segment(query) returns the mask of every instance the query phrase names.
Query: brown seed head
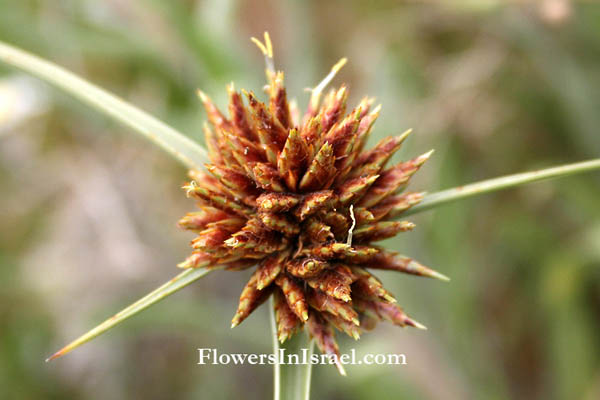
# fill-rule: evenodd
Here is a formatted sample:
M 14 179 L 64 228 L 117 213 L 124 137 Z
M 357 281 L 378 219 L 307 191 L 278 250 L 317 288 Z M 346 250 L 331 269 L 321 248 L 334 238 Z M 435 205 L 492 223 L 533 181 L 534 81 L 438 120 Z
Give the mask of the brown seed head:
M 266 34 L 266 45 L 255 40 L 267 58 L 268 98 L 265 103 L 252 92 L 239 92 L 229 85 L 229 117 L 222 113 L 204 93 L 199 92 L 211 124 L 204 127 L 211 163 L 205 167 L 209 173 L 191 171 L 191 183 L 185 186 L 186 194 L 197 201 L 200 209 L 183 217 L 178 225 L 197 234 L 191 245 L 196 250 L 180 266 L 184 268 L 195 268 L 224 263 L 229 270 L 245 269 L 256 265 L 254 273 L 242 291 L 238 308 L 232 322 L 235 327 L 272 294 L 279 341 L 288 339 L 306 324 L 321 351 L 330 354 L 339 354 L 333 328 L 358 339 L 361 329 L 370 330 L 378 320 L 386 320 L 400 326 L 424 327 L 406 315 L 370 269 L 383 269 L 443 279 L 447 278 L 409 258 L 374 246 L 372 242 L 414 229 L 414 223 L 393 220 L 421 200 L 424 193 L 402 193 L 411 178 L 429 157 L 431 153 L 388 167 L 388 163 L 411 131 L 382 140 L 370 150 L 364 150 L 371 129 L 380 111 L 380 107 L 371 110 L 373 99 L 365 98 L 345 116 L 349 91 L 345 85 L 321 98 L 322 90 L 346 61 L 341 59 L 324 81 L 312 89 L 311 101 L 301 122 L 298 109 L 289 105 L 282 72 L 274 71 L 271 43 Z

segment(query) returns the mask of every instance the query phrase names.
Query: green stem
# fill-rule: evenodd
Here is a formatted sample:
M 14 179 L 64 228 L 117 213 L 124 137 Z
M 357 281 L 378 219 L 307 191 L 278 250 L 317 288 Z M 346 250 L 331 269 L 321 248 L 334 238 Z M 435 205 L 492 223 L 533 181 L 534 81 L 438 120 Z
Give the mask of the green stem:
M 600 169 L 600 159 L 586 161 L 570 164 L 539 170 L 505 176 L 482 181 L 462 186 L 433 193 L 425 196 L 421 202 L 401 215 L 404 216 L 421 212 L 452 202 L 470 197 L 520 185 L 547 179 L 562 177 L 594 170 Z
M 200 169 L 208 160 L 206 152 L 202 146 L 159 120 L 134 106 L 98 87 L 88 82 L 59 66 L 10 45 L 0 42 L 0 61 L 23 70 L 67 92 L 113 119 L 126 125 L 143 135 L 168 152 L 190 169 Z
M 310 400 L 310 392 L 312 365 L 309 361 L 307 364 L 274 364 L 274 400 Z M 302 360 L 304 354 L 306 356 L 306 360 L 310 360 L 313 353 L 314 343 L 305 332 L 299 332 L 283 344 L 279 344 L 272 296 L 271 298 L 270 317 L 272 333 L 273 351 L 277 358 L 283 349 L 285 357 L 295 354 Z

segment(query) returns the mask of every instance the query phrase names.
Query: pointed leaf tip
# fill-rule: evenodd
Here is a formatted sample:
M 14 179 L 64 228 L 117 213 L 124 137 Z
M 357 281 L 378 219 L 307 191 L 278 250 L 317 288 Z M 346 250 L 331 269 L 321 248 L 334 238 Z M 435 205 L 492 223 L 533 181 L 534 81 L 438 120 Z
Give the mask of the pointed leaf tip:
M 47 363 L 61 357 L 63 354 L 64 356 L 63 349 L 62 349 L 58 351 L 51 356 L 45 359 L 46 364 Z
M 161 286 L 108 319 L 64 347 L 46 360 L 48 362 L 63 356 L 68 353 L 114 327 L 122 322 L 181 289 L 212 271 L 219 268 L 199 268 L 197 269 L 188 269 L 182 272 Z

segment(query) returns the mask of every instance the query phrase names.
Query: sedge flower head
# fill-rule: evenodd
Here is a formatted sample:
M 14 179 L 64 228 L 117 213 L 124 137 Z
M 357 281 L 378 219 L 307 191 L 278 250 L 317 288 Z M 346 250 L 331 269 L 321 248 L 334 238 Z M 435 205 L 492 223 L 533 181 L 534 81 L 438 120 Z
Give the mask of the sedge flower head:
M 180 266 L 186 268 L 221 266 L 228 270 L 253 269 L 253 273 L 241 293 L 239 304 L 232 321 L 232 328 L 240 323 L 272 295 L 279 341 L 283 342 L 305 327 L 323 353 L 340 355 L 334 334 L 335 329 L 358 340 L 361 330 L 369 330 L 379 321 L 388 321 L 399 326 L 424 327 L 407 315 L 372 270 L 392 270 L 408 274 L 447 279 L 410 258 L 378 246 L 376 242 L 413 229 L 414 223 L 397 219 L 407 210 L 423 198 L 423 193 L 404 191 L 413 175 L 427 161 L 431 152 L 392 166 L 387 164 L 411 131 L 384 139 L 368 150 L 366 143 L 380 111 L 371 98 L 363 98 L 354 109 L 347 110 L 348 89 L 345 85 L 322 96 L 323 90 L 346 61 L 342 59 L 324 80 L 311 91 L 310 101 L 303 115 L 287 97 L 283 73 L 274 69 L 271 40 L 265 33 L 265 43 L 253 39 L 266 56 L 268 102 L 262 102 L 253 92 L 237 91 L 230 84 L 228 113 L 222 113 L 204 93 L 199 92 L 209 120 L 204 129 L 210 161 L 205 171 L 190 171 L 191 182 L 184 187 L 187 195 L 197 201 L 198 211 L 187 214 L 178 222 L 181 227 L 198 233 L 191 243 L 194 251 Z

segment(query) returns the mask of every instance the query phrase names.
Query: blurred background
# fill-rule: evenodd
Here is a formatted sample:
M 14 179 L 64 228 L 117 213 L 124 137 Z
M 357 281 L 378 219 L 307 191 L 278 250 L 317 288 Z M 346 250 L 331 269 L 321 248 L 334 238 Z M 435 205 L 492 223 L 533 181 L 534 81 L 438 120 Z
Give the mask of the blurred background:
M 591 2 L 468 0 L 414 2 L 389 1 L 83 0 L 0 0 L 0 39 L 45 57 L 117 94 L 200 140 L 204 113 L 194 91 L 200 87 L 223 106 L 228 82 L 259 92 L 264 82 L 264 59 L 248 38 L 269 30 L 274 40 L 276 65 L 285 71 L 289 95 L 304 105 L 309 97 L 303 89 L 315 85 L 341 56 L 350 60 L 333 84 L 349 83 L 352 105 L 368 93 L 384 105 L 371 142 L 411 127 L 416 131 L 401 151 L 401 159 L 435 148 L 434 158 L 416 175 L 411 189 L 433 191 L 491 177 L 600 156 L 600 7 Z M 224 353 L 267 353 L 271 350 L 266 306 L 233 331 L 228 328 L 248 273 L 214 273 L 67 356 L 49 364 L 42 361 L 57 349 L 176 274 L 175 264 L 187 256 L 190 235 L 177 229 L 176 220 L 194 206 L 180 189 L 187 172 L 172 159 L 135 134 L 67 96 L 15 70 L 0 65 L 0 399 L 263 399 L 272 397 L 272 369 L 268 366 L 197 366 L 197 347 L 214 347 Z M 600 399 L 600 175 L 592 173 L 474 198 L 413 217 L 418 229 L 386 243 L 453 278 L 447 283 L 387 273 L 378 274 L 409 314 L 429 327 L 428 331 L 404 330 L 383 324 L 357 342 L 340 337 L 342 350 L 356 348 L 358 353 L 404 353 L 408 366 L 349 366 L 345 379 L 330 366 L 315 367 L 312 392 L 314 399 Z

